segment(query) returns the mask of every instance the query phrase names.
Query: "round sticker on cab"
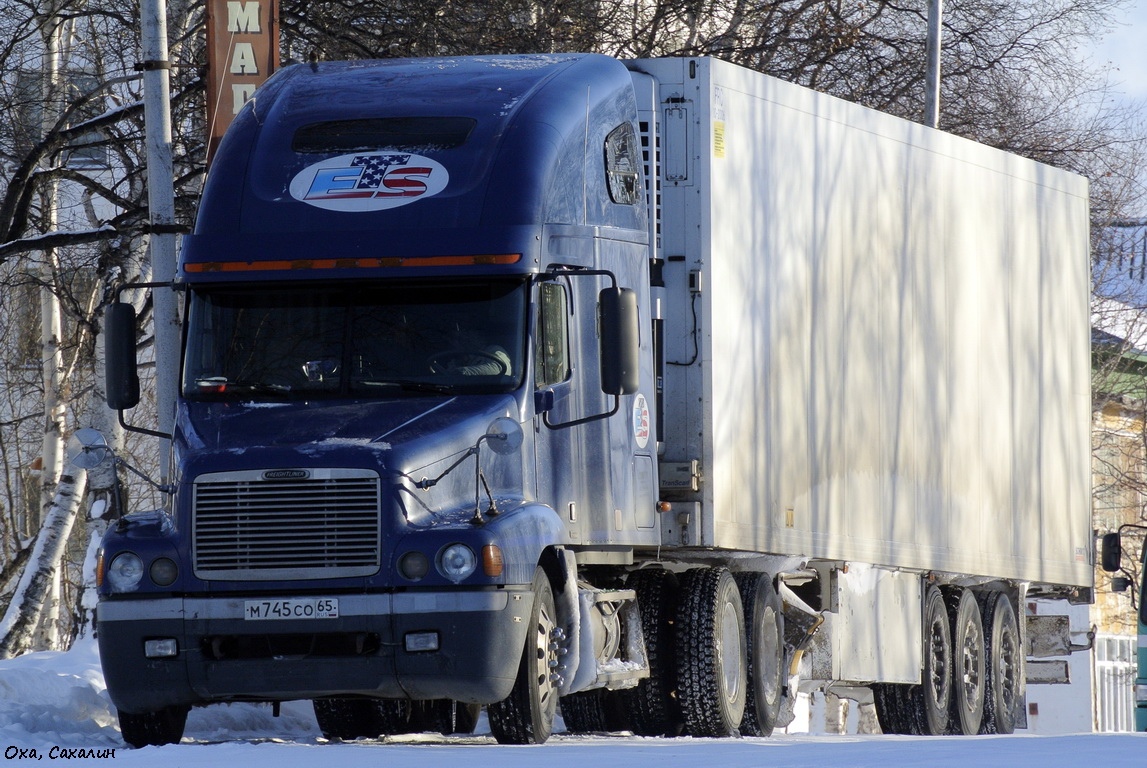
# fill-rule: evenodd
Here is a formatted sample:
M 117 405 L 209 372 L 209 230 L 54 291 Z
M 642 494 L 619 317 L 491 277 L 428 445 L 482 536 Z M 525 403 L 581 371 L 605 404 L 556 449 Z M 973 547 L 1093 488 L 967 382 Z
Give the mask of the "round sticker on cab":
M 643 449 L 647 446 L 650 434 L 650 414 L 646 399 L 643 394 L 638 394 L 634 400 L 633 413 L 633 426 L 634 436 L 637 443 L 638 447 Z
M 394 152 L 364 152 L 338 156 L 310 165 L 294 176 L 288 188 L 293 199 L 327 210 L 351 212 L 368 212 L 400 207 L 437 194 L 447 187 L 449 176 L 444 166 L 428 157 L 410 153 Z

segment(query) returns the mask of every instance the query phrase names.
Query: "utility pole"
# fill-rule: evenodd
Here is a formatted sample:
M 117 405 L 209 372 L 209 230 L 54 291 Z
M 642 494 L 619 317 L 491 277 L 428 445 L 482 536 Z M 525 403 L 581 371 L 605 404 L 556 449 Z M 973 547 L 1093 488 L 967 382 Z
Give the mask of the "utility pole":
M 923 123 L 931 128 L 937 128 L 939 121 L 940 60 L 942 13 L 942 0 L 928 0 L 928 24 L 926 48 L 926 60 L 925 101 Z
M 150 229 L 149 244 L 153 281 L 167 283 L 174 281 L 176 261 L 176 230 L 174 214 L 173 171 L 168 49 L 166 18 L 166 0 L 141 0 L 142 60 L 136 67 L 143 71 L 144 92 L 145 136 L 147 151 L 147 179 Z M 173 433 L 175 400 L 179 362 L 179 323 L 174 291 L 161 288 L 154 291 L 154 328 L 156 343 L 156 397 L 159 431 L 169 434 Z M 166 441 L 161 449 L 159 466 L 163 482 L 167 480 L 170 446 Z

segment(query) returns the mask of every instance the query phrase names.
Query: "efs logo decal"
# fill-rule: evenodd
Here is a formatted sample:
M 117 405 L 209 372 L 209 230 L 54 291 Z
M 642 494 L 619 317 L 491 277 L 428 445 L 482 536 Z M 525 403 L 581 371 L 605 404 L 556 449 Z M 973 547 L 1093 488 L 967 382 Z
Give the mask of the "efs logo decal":
M 294 199 L 328 210 L 354 212 L 376 211 L 398 207 L 439 193 L 447 186 L 448 174 L 444 166 L 429 158 L 411 153 L 364 153 L 344 155 L 328 159 L 305 168 L 292 179 L 289 190 Z

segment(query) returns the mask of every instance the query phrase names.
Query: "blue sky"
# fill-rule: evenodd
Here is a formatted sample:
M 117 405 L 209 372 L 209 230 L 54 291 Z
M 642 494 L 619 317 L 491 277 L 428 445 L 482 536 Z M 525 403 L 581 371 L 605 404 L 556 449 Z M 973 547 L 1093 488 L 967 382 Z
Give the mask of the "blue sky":
M 1108 61 L 1113 68 L 1111 80 L 1128 99 L 1144 102 L 1143 108 L 1147 110 L 1147 0 L 1136 0 L 1128 4 L 1125 18 L 1115 29 L 1104 38 L 1093 53 L 1096 63 L 1101 66 Z

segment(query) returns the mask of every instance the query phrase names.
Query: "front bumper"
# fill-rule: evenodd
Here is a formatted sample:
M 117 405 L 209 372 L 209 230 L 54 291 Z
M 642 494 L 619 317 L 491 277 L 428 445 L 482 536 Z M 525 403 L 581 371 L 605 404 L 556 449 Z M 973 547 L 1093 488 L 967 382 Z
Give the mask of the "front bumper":
M 103 600 L 97 610 L 97 634 L 105 681 L 112 701 L 119 710 L 139 713 L 157 711 L 164 707 L 239 700 L 272 701 L 354 695 L 422 700 L 444 698 L 473 703 L 491 703 L 505 698 L 512 688 L 522 654 L 533 597 L 528 586 L 384 594 L 322 595 L 338 599 L 338 618 L 256 620 L 244 619 L 244 603 L 254 597 L 215 597 Z M 175 639 L 177 649 L 174 656 L 148 659 L 144 648 L 148 640 Z M 407 650 L 407 636 L 438 639 L 436 650 Z

